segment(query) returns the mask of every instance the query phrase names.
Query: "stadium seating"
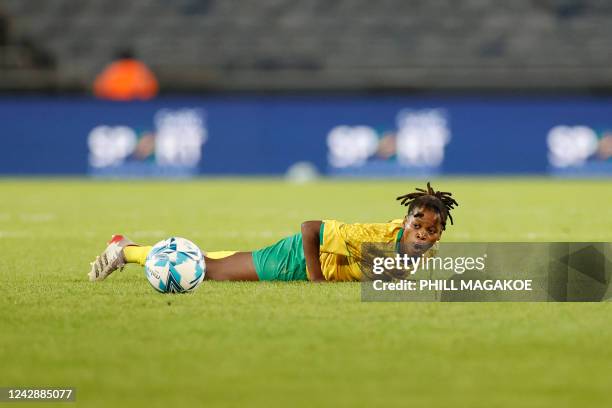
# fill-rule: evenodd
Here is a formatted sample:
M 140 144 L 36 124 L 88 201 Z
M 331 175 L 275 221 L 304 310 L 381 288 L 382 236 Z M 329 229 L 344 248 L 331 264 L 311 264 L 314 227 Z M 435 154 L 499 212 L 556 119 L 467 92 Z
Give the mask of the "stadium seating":
M 218 88 L 223 89 L 358 89 L 411 88 L 419 89 L 584 88 L 609 87 L 612 83 L 612 56 L 609 40 L 612 29 L 612 3 L 605 0 L 514 0 L 510 2 L 487 0 L 379 0 L 375 2 L 363 0 L 269 0 L 254 2 L 239 0 L 80 0 L 48 0 L 44 1 L 4 0 L 3 7 L 12 19 L 13 37 L 26 36 L 51 53 L 57 62 L 57 80 L 73 86 L 88 85 L 96 74 L 112 57 L 115 50 L 128 45 L 159 74 L 162 86 L 184 89 Z

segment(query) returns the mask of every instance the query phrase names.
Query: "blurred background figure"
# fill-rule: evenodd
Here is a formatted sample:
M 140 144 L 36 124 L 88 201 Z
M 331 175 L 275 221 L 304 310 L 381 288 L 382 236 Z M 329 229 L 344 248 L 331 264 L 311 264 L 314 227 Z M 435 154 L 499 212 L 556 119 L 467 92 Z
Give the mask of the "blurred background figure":
M 140 100 L 146 100 L 154 98 L 157 94 L 159 89 L 157 79 L 151 70 L 141 61 L 135 58 L 133 51 L 130 49 L 122 49 L 117 55 L 117 59 L 106 67 L 96 78 L 94 83 L 93 90 L 95 96 L 99 98 L 119 101 Z

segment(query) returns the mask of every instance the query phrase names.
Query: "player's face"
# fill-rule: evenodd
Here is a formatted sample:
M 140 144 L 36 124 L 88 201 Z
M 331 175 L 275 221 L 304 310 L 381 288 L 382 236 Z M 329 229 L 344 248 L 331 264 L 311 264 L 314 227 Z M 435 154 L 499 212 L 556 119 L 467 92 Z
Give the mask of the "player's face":
M 407 243 L 415 249 L 428 249 L 440 239 L 442 232 L 442 227 L 440 217 L 436 212 L 426 208 L 418 208 L 405 218 L 404 232 L 405 242 Z

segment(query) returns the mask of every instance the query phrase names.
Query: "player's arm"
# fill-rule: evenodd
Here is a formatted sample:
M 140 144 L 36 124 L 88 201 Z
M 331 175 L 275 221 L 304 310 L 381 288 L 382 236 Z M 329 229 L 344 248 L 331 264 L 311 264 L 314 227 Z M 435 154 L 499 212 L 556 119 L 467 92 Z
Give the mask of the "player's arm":
M 320 262 L 320 230 L 322 221 L 319 220 L 315 221 L 307 221 L 301 224 L 301 228 L 303 243 L 304 254 L 310 281 L 326 281 L 323 275 Z

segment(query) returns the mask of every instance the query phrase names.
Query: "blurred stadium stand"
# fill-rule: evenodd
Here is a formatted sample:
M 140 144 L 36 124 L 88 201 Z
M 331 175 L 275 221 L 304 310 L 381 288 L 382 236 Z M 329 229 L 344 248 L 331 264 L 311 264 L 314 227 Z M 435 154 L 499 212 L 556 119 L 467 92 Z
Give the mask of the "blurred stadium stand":
M 119 48 L 129 46 L 157 73 L 162 91 L 245 90 L 501 90 L 524 89 L 565 91 L 570 90 L 587 91 L 612 89 L 612 2 L 607 0 L 514 0 L 505 2 L 492 0 L 267 0 L 257 1 L 235 0 L 2 0 L 0 4 L 0 90 L 32 90 L 87 91 L 94 78 Z

